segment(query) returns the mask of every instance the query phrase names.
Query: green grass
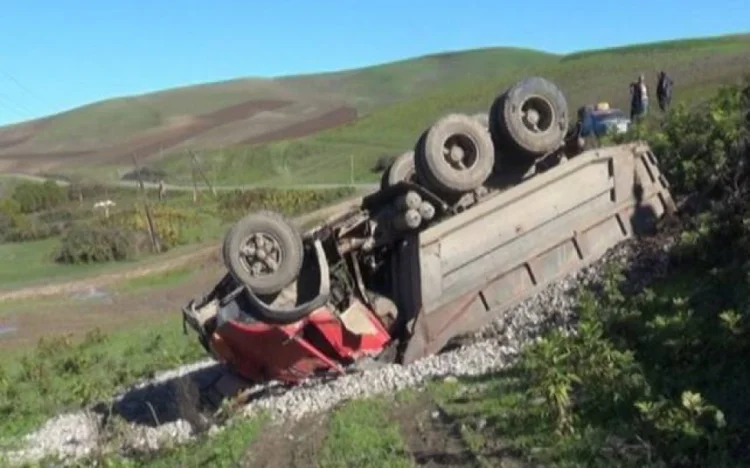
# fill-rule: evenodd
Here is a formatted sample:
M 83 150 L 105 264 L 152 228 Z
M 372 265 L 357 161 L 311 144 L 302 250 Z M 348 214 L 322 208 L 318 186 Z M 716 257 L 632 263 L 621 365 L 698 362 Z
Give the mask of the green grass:
M 39 284 L 65 277 L 73 277 L 83 274 L 100 272 L 110 269 L 113 265 L 65 265 L 54 262 L 54 256 L 59 246 L 59 239 L 53 238 L 40 241 L 8 244 L 0 244 L 0 289 L 8 289 L 34 283 Z
M 348 402 L 332 414 L 324 441 L 318 457 L 318 466 L 329 468 L 339 467 L 343 468 L 356 466 L 364 468 L 373 467 L 410 467 L 414 465 L 401 434 L 397 423 L 388 420 L 385 415 L 388 409 L 386 399 L 371 399 Z
M 188 444 L 171 449 L 162 450 L 154 456 L 145 457 L 136 461 L 117 457 L 107 457 L 108 466 L 140 466 L 172 468 L 177 466 L 184 467 L 200 467 L 204 466 L 221 467 L 236 467 L 246 456 L 246 450 L 254 441 L 258 439 L 267 423 L 267 417 L 262 415 L 250 418 L 237 420 L 225 428 L 218 434 L 212 437 L 205 435 Z
M 183 335 L 180 318 L 174 316 L 162 321 L 152 321 L 147 325 L 139 325 L 107 335 L 94 330 L 82 339 L 72 339 L 65 337 L 53 337 L 46 340 L 35 349 L 4 353 L 0 361 L 0 432 L 5 440 L 21 435 L 55 414 L 79 408 L 83 405 L 111 397 L 117 389 L 153 375 L 157 371 L 170 369 L 182 364 L 195 361 L 205 355 L 196 341 Z
M 645 72 L 653 95 L 657 71 L 666 69 L 675 79 L 674 100 L 697 103 L 707 99 L 721 84 L 734 83 L 750 71 L 745 64 L 750 60 L 750 36 L 733 37 L 635 46 L 626 50 L 600 51 L 535 62 L 523 67 L 498 68 L 495 72 L 464 78 L 423 95 L 376 110 L 353 124 L 325 131 L 309 137 L 248 148 L 237 148 L 202 153 L 203 159 L 214 168 L 217 181 L 222 184 L 257 183 L 273 184 L 310 183 L 344 183 L 349 181 L 353 161 L 355 182 L 376 181 L 380 175 L 371 170 L 380 157 L 395 155 L 412 148 L 420 133 L 442 115 L 455 111 L 466 112 L 485 111 L 498 94 L 517 79 L 533 74 L 542 75 L 556 82 L 566 94 L 571 114 L 581 105 L 605 100 L 615 107 L 629 109 L 628 85 L 641 72 Z M 189 168 L 183 155 L 174 154 L 155 164 L 170 174 L 171 180 L 188 181 Z

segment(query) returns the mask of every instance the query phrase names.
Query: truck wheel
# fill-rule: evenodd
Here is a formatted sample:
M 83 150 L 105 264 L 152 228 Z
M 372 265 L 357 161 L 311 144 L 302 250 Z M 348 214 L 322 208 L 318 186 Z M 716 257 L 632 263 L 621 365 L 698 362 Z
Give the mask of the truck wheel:
M 409 151 L 402 154 L 397 158 L 394 161 L 384 173 L 383 177 L 381 179 L 381 190 L 403 181 L 407 181 L 416 182 L 416 169 L 414 155 L 414 151 Z
M 426 181 L 438 191 L 455 194 L 470 191 L 482 185 L 492 172 L 494 164 L 494 154 L 493 143 L 487 130 L 472 117 L 460 114 L 449 114 L 436 122 L 419 141 L 415 154 L 417 171 L 419 178 Z
M 255 293 L 261 295 L 269 295 L 279 292 L 297 278 L 302 267 L 303 253 L 302 239 L 296 227 L 277 213 L 266 211 L 261 211 L 246 216 L 235 223 L 225 236 L 223 246 L 223 254 L 225 265 L 233 276 Z
M 517 82 L 495 100 L 490 111 L 490 130 L 496 145 L 507 146 L 534 158 L 550 153 L 561 146 L 568 127 L 568 109 L 565 97 L 559 88 L 552 82 L 542 77 L 532 77 Z
M 472 116 L 472 117 L 482 125 L 485 129 L 489 129 L 489 115 L 486 113 L 477 113 Z

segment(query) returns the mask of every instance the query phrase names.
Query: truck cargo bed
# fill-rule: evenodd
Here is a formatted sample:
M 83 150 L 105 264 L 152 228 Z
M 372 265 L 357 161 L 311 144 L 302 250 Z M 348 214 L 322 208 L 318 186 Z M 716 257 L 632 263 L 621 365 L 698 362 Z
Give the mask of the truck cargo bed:
M 656 158 L 645 143 L 634 143 L 588 151 L 516 186 L 497 194 L 466 211 L 409 238 L 399 246 L 394 265 L 399 271 L 394 287 L 399 308 L 407 318 L 407 331 L 411 336 L 403 357 L 404 364 L 439 351 L 452 337 L 481 328 L 519 302 L 533 295 L 552 282 L 598 259 L 609 249 L 624 240 L 648 231 L 656 220 L 675 208 L 666 181 L 658 169 Z

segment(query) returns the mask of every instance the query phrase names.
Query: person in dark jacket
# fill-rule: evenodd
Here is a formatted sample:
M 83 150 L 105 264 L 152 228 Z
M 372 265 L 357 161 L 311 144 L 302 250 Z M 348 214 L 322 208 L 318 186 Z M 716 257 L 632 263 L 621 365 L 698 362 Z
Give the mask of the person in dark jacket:
M 657 97 L 659 106 L 662 112 L 666 112 L 666 111 L 671 103 L 672 95 L 673 80 L 663 71 L 660 71 L 658 79 L 657 88 Z

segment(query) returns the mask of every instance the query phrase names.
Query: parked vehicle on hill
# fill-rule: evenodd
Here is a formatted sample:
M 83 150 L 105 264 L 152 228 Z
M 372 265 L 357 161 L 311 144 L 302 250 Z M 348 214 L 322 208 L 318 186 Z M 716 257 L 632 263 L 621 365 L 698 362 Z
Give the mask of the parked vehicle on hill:
M 625 112 L 616 108 L 610 108 L 608 103 L 600 103 L 593 107 L 582 107 L 579 111 L 579 118 L 581 125 L 581 137 L 585 138 L 591 136 L 601 137 L 609 133 L 619 134 L 627 132 L 632 122 Z
M 486 125 L 472 115 L 452 114 L 440 118 L 420 135 L 413 150 L 404 153 L 384 172 L 380 190 L 361 199 L 360 204 L 304 232 L 278 214 L 270 212 L 252 213 L 241 219 L 226 234 L 222 253 L 228 272 L 206 296 L 189 302 L 183 309 L 184 320 L 195 330 L 206 351 L 243 378 L 253 381 L 278 380 L 293 384 L 319 373 L 342 373 L 365 357 L 406 364 L 441 350 L 454 337 L 476 330 L 553 281 L 592 262 L 616 244 L 653 226 L 654 221 L 675 207 L 650 147 L 641 142 L 582 152 L 567 144 L 568 110 L 564 95 L 553 83 L 539 76 L 519 81 L 499 96 L 490 108 Z

